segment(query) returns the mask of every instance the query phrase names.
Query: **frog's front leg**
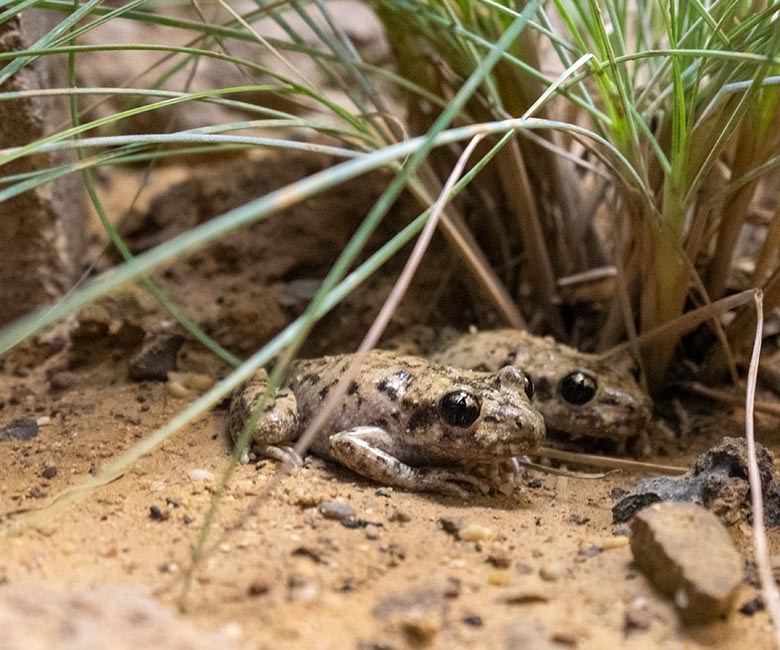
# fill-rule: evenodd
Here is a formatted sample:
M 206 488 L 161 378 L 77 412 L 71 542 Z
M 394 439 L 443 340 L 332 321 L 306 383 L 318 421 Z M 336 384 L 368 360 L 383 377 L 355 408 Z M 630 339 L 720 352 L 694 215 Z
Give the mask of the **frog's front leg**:
M 260 403 L 267 389 L 268 377 L 266 370 L 259 370 L 252 378 L 237 391 L 231 401 L 229 415 L 229 432 L 232 438 L 236 442 L 254 411 L 259 407 L 261 411 L 257 415 L 257 419 L 251 434 L 250 446 L 256 450 L 260 455 L 276 459 L 294 468 L 301 467 L 302 459 L 289 443 L 295 440 L 299 431 L 299 417 L 295 395 L 289 389 L 281 388 L 260 407 Z
M 465 498 L 469 494 L 459 483 L 473 484 L 486 492 L 487 488 L 485 481 L 471 475 L 441 467 L 415 467 L 408 465 L 392 455 L 393 439 L 387 431 L 378 427 L 363 426 L 350 429 L 331 435 L 328 439 L 330 455 L 354 472 L 378 482 L 411 490 L 437 492 Z

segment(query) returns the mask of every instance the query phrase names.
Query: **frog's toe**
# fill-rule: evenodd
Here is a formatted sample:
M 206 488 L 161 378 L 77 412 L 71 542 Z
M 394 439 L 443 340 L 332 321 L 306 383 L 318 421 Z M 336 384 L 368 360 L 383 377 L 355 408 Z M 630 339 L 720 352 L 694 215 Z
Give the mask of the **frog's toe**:
M 464 498 L 468 497 L 470 493 L 463 485 L 471 485 L 486 495 L 490 488 L 490 482 L 478 476 L 468 473 L 455 471 L 445 468 L 418 468 L 418 489 L 423 490 L 439 492 L 453 496 Z
M 277 446 L 269 445 L 262 450 L 262 455 L 276 460 L 283 464 L 285 469 L 290 472 L 294 472 L 303 466 L 303 460 L 296 450 L 290 446 Z

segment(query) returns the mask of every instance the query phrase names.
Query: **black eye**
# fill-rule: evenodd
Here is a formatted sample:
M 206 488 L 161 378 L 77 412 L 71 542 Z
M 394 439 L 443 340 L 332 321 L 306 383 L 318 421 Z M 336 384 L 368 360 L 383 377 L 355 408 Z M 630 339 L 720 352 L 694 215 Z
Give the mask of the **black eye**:
M 534 384 L 531 376 L 526 373 L 523 373 L 524 379 L 524 389 L 525 393 L 530 401 L 533 397 L 535 390 Z
M 445 422 L 453 426 L 462 427 L 467 427 L 476 421 L 480 413 L 481 405 L 478 398 L 465 390 L 459 390 L 447 394 L 440 400 L 439 407 L 440 413 Z
M 595 395 L 597 388 L 597 382 L 592 376 L 582 371 L 578 370 L 570 373 L 561 379 L 559 383 L 559 391 L 563 398 L 568 402 L 575 405 L 581 405 L 590 401 Z

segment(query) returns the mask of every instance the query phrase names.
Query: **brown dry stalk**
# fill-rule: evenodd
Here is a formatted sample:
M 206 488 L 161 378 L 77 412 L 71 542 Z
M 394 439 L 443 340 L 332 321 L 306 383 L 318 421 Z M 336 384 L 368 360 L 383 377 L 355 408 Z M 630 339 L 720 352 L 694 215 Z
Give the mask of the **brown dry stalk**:
M 691 330 L 704 322 L 715 318 L 725 312 L 747 303 L 755 294 L 757 290 L 750 289 L 695 309 L 638 336 L 635 343 L 641 347 L 659 338 L 671 335 L 681 335 Z M 621 355 L 631 350 L 632 343 L 628 341 L 611 348 L 601 356 L 608 358 L 617 355 Z
M 699 395 L 717 401 L 738 406 L 745 406 L 745 401 L 743 396 L 725 390 L 715 389 L 698 382 L 676 382 L 675 386 L 694 394 Z M 754 404 L 754 411 L 765 414 L 780 417 L 780 404 L 763 401 L 756 401 Z
M 542 447 L 536 452 L 539 456 L 550 459 L 602 468 L 665 474 L 670 475 L 680 475 L 686 472 L 688 468 L 632 460 L 628 459 L 600 456 L 577 452 L 572 452 L 546 447 Z

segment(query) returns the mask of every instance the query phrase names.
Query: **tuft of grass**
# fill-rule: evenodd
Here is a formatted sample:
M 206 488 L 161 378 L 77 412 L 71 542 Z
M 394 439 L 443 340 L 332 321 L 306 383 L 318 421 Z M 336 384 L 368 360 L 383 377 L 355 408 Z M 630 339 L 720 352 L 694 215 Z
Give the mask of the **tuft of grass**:
M 778 90 L 778 2 L 768 2 L 758 14 L 740 2 L 676 3 L 559 0 L 537 11 L 527 31 L 516 41 L 458 118 L 464 123 L 520 114 L 575 60 L 588 60 L 580 74 L 557 90 L 534 114 L 541 117 L 562 116 L 552 131 L 530 134 L 521 127 L 484 182 L 502 193 L 496 203 L 507 232 L 513 221 L 519 223 L 521 251 L 528 262 L 516 271 L 515 285 L 530 287 L 545 328 L 560 334 L 564 312 L 556 281 L 607 263 L 619 268 L 639 332 L 649 332 L 681 315 L 689 304 L 706 304 L 738 288 L 730 284 L 739 236 L 750 215 L 764 176 L 777 166 L 780 149 L 780 110 Z M 478 62 L 485 47 L 516 13 L 509 2 L 398 2 L 374 1 L 390 36 L 401 70 L 430 93 L 447 97 Z M 644 363 L 651 388 L 661 385 L 679 339 L 674 335 L 647 345 Z M 619 342 L 634 325 L 626 322 L 619 294 L 610 299 L 597 342 L 602 349 Z M 748 287 L 771 289 L 766 262 L 754 272 Z M 731 330 L 738 349 L 750 343 L 752 332 Z M 409 97 L 415 115 L 424 115 L 425 97 Z M 582 196 L 587 187 L 600 188 L 596 201 Z M 764 248 L 757 257 L 765 262 L 771 249 Z M 419 121 L 410 126 L 425 131 L 427 124 Z M 721 354 L 714 366 L 725 364 Z

